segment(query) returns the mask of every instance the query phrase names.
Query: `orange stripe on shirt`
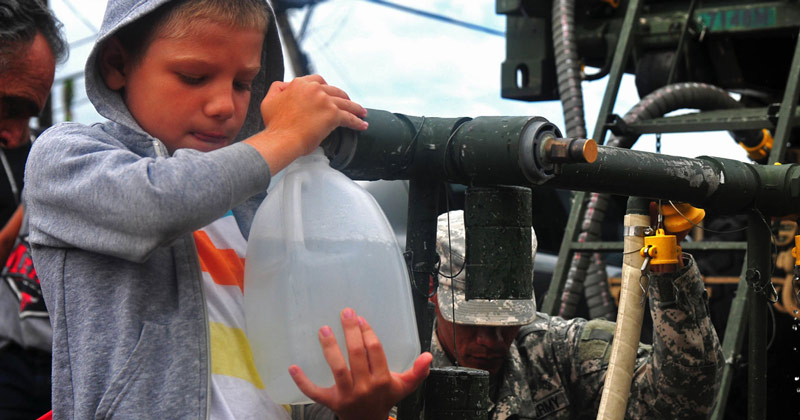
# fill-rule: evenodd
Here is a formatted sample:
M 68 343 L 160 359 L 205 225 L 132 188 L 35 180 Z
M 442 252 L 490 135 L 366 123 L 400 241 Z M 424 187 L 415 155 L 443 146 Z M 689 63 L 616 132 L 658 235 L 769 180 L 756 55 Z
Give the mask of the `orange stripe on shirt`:
M 218 250 L 205 232 L 201 231 L 195 231 L 194 236 L 202 270 L 209 273 L 216 284 L 223 285 L 237 285 L 243 293 L 244 269 L 244 259 L 239 257 L 234 250 L 228 249 Z

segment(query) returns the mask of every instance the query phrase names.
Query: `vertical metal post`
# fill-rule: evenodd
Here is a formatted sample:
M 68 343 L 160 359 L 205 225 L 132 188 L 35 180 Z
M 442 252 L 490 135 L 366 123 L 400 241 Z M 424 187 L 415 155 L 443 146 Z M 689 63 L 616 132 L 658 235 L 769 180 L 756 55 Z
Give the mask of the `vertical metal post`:
M 798 99 L 800 95 L 800 35 L 798 35 L 796 46 L 780 109 L 776 129 L 772 151 L 770 153 L 769 163 L 773 164 L 781 161 L 785 153 L 789 138 L 793 127 L 792 123 Z
M 725 331 L 725 336 L 722 345 L 722 351 L 725 363 L 723 367 L 720 383 L 720 387 L 715 398 L 715 405 L 710 420 L 723 420 L 728 399 L 736 368 L 737 359 L 739 358 L 747 326 L 747 316 L 749 310 L 748 306 L 750 301 L 748 297 L 752 291 L 745 279 L 746 265 L 743 265 L 736 294 L 731 306 Z
M 540 311 L 553 315 L 557 315 L 561 296 L 567 279 L 568 267 L 575 253 L 572 249 L 572 242 L 577 239 L 580 220 L 586 209 L 586 192 L 577 192 L 572 195 L 572 201 L 564 235 L 560 247 L 558 260 L 547 292 L 544 298 Z
M 284 43 L 294 73 L 296 77 L 304 76 L 311 73 L 309 62 L 307 56 L 302 50 L 294 34 L 285 9 L 275 10 L 276 23 Z
M 409 183 L 409 199 L 406 250 L 410 263 L 413 299 L 421 350 L 427 352 L 430 348 L 434 309 L 433 304 L 428 301 L 428 293 L 431 277 L 438 258 L 436 251 L 436 236 L 439 196 L 442 184 L 437 181 L 424 181 L 414 177 Z M 417 420 L 422 409 L 423 386 L 422 386 L 400 402 L 398 409 L 398 420 Z
M 593 139 L 599 144 L 604 144 L 606 131 L 605 124 L 608 117 L 611 113 L 617 97 L 625 67 L 629 59 L 633 44 L 632 33 L 641 8 L 642 0 L 629 0 L 616 48 L 617 52 L 614 56 L 608 78 L 608 82 L 595 126 Z M 558 301 L 564 288 L 569 265 L 573 256 L 572 242 L 577 239 L 579 223 L 585 211 L 586 192 L 578 192 L 574 194 L 566 231 L 560 247 L 559 258 L 546 296 L 541 310 L 552 315 L 557 314 Z
M 740 352 L 747 326 L 746 313 L 750 321 L 749 335 L 750 343 L 749 358 L 763 359 L 763 369 L 766 369 L 766 350 L 755 349 L 754 334 L 763 334 L 753 330 L 761 330 L 764 324 L 765 300 L 763 296 L 755 296 L 752 289 L 745 280 L 746 270 L 750 268 L 751 252 L 753 245 L 763 250 L 770 250 L 769 239 L 763 243 L 754 245 L 749 242 L 752 234 L 749 230 L 747 264 L 743 268 L 736 294 L 729 313 L 723 346 L 723 353 L 725 360 L 720 385 L 711 419 L 720 420 L 724 417 L 725 409 L 733 379 L 736 359 Z M 781 161 L 785 153 L 792 128 L 792 121 L 800 92 L 800 35 L 798 37 L 792 63 L 780 109 L 774 137 L 773 147 L 767 164 L 772 165 Z M 748 404 L 748 412 L 752 414 L 749 418 L 758 418 L 765 405 L 765 392 L 754 388 L 759 386 L 765 390 L 766 385 L 765 370 L 755 373 L 759 376 L 754 381 L 752 369 L 749 376 L 750 380 L 748 387 L 751 398 Z M 760 217 L 754 221 L 751 215 L 750 225 L 756 224 L 766 227 Z M 760 398 L 762 408 L 755 407 Z M 751 370 L 756 364 L 751 362 L 748 366 Z M 761 257 L 753 257 L 755 261 Z M 755 309 L 759 305 L 763 309 Z M 753 307 L 748 309 L 751 303 Z
M 616 101 L 625 67 L 628 63 L 633 44 L 632 34 L 643 2 L 642 0 L 629 0 L 626 12 L 619 35 L 619 39 L 616 48 L 617 53 L 614 56 L 608 78 L 608 82 L 595 126 L 593 139 L 599 144 L 605 144 L 605 125 L 607 118 L 612 112 Z
M 746 278 L 751 286 L 748 290 L 748 298 L 751 302 L 748 322 L 749 326 L 748 377 L 748 420 L 758 420 L 766 418 L 766 380 L 767 356 L 766 349 L 767 337 L 766 330 L 767 302 L 764 293 L 756 293 L 756 285 L 766 285 L 771 286 L 771 235 L 770 228 L 759 212 L 751 211 L 748 215 L 747 245 L 747 267 Z

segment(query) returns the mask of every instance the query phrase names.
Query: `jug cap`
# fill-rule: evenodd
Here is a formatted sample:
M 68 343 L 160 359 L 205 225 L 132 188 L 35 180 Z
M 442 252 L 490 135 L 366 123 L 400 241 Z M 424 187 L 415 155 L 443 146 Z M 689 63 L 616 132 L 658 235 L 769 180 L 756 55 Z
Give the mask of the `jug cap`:
M 465 262 L 466 244 L 463 210 L 450 211 L 448 224 L 448 213 L 438 216 L 437 237 L 437 251 L 440 257 L 440 271 L 446 275 L 439 277 L 438 296 L 437 300 L 440 311 L 445 320 L 459 324 L 498 326 L 517 326 L 529 324 L 536 318 L 536 303 L 534 294 L 530 299 L 473 299 L 467 300 L 465 295 L 466 273 L 462 268 Z M 532 228 L 531 254 L 535 257 L 537 242 L 535 233 Z M 452 279 L 448 277 L 459 273 Z
M 313 151 L 306 155 L 298 157 L 292 164 L 297 165 L 305 163 L 316 162 L 325 162 L 327 165 L 330 162 L 324 151 L 323 147 L 316 147 Z

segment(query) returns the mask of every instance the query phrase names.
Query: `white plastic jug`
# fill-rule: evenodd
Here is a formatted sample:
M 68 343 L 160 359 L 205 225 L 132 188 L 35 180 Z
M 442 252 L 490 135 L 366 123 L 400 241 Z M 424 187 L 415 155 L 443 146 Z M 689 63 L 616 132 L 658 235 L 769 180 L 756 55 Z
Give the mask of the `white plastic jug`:
M 351 307 L 368 321 L 382 343 L 390 369 L 398 373 L 409 368 L 420 352 L 408 273 L 401 251 L 388 221 L 372 196 L 342 173 L 331 168 L 321 148 L 311 154 L 298 159 L 288 166 L 257 211 L 250 231 L 245 264 L 244 305 L 247 335 L 260 377 L 270 397 L 280 405 L 310 402 L 298 389 L 288 373 L 290 364 L 298 364 L 315 384 L 327 387 L 335 383 L 319 344 L 318 331 L 324 324 L 332 327 L 345 359 L 347 355 L 339 314 L 343 308 Z

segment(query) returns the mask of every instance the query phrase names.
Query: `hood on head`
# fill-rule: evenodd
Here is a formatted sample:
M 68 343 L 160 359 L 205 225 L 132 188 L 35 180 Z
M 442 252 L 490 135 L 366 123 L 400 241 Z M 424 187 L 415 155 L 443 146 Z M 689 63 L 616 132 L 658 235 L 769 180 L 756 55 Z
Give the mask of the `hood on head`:
M 97 61 L 101 44 L 121 28 L 139 19 L 172 0 L 108 0 L 104 17 L 97 39 L 85 65 L 85 82 L 87 95 L 99 114 L 108 119 L 143 133 L 144 132 L 135 121 L 126 106 L 119 92 L 111 90 L 107 87 L 101 75 Z M 282 51 L 274 14 L 270 5 L 270 21 L 267 27 L 261 59 L 262 68 L 252 83 L 251 97 L 246 118 L 242 128 L 236 139 L 238 141 L 248 137 L 263 129 L 264 125 L 260 111 L 260 104 L 272 82 L 283 79 L 284 71 Z

